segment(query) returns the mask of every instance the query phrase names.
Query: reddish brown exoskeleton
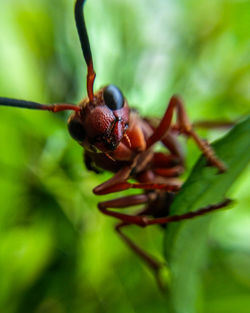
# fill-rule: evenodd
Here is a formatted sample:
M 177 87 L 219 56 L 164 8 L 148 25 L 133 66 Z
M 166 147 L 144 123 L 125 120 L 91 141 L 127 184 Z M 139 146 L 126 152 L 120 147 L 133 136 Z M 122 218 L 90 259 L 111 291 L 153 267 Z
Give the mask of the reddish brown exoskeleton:
M 93 88 L 95 75 L 89 41 L 84 20 L 83 11 L 84 0 L 77 0 L 75 4 L 75 20 L 84 57 L 88 68 L 87 79 L 87 89 L 88 97 L 80 102 L 79 107 L 72 104 L 62 104 L 46 105 L 28 101 L 5 98 L 0 98 L 0 105 L 42 110 L 57 112 L 67 110 L 74 111 L 68 121 L 68 126 L 71 136 L 84 148 L 85 162 L 87 169 L 97 172 L 99 168 L 115 173 L 109 180 L 94 188 L 94 194 L 102 195 L 134 188 L 143 190 L 142 194 L 131 195 L 99 203 L 98 207 L 102 213 L 116 218 L 121 221 L 115 228 L 124 241 L 158 274 L 161 265 L 137 246 L 121 231 L 122 227 L 133 224 L 143 227 L 155 224 L 162 224 L 192 218 L 223 207 L 228 204 L 229 200 L 189 213 L 179 216 L 168 216 L 169 207 L 175 194 L 181 187 L 181 183 L 178 178 L 184 169 L 184 162 L 180 147 L 175 134 L 181 134 L 193 138 L 207 159 L 209 164 L 218 168 L 220 172 L 225 171 L 225 166 L 216 156 L 210 146 L 197 135 L 188 119 L 181 99 L 175 95 L 171 98 L 166 111 L 161 121 L 156 123 L 152 120 L 141 118 L 137 112 L 129 108 L 127 101 L 120 90 L 115 85 L 109 85 L 94 93 Z M 143 204 L 145 208 L 135 215 L 124 214 L 110 209 L 121 209 L 139 204 Z M 166 148 L 166 152 L 154 152 L 154 145 L 160 141 Z M 172 123 L 174 112 L 176 112 L 176 124 Z M 127 181 L 132 178 L 135 182 Z

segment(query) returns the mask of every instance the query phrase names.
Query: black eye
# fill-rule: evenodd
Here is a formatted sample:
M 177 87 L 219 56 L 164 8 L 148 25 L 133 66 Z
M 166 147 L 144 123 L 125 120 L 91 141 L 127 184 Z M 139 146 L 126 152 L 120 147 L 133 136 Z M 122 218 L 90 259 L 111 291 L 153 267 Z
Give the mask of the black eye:
M 110 85 L 106 87 L 103 93 L 104 100 L 106 105 L 112 110 L 116 110 L 121 109 L 124 105 L 124 98 L 122 93 L 117 87 L 113 85 Z
M 81 122 L 78 120 L 73 118 L 69 123 L 68 125 L 68 129 L 70 134 L 75 140 L 79 141 L 83 141 L 85 138 L 85 131 L 83 127 Z

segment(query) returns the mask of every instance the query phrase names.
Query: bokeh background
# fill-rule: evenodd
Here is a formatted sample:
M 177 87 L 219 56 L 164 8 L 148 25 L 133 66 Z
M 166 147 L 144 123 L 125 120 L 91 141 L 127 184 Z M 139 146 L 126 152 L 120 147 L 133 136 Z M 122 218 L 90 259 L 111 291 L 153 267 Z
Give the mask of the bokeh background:
M 86 171 L 82 161 L 82 149 L 69 136 L 66 125 L 68 114 L 21 110 L 1 107 L 0 126 L 0 311 L 5 313 L 28 312 L 71 313 L 114 312 L 118 313 L 153 312 L 167 312 L 165 295 L 160 293 L 151 274 L 138 259 L 119 239 L 113 229 L 116 222 L 100 214 L 97 209 L 98 198 L 92 194 L 93 187 L 111 176 L 107 173 L 97 175 Z M 161 117 L 172 93 L 180 93 L 184 99 L 191 120 L 211 119 L 238 120 L 250 111 L 249 75 L 250 63 L 249 19 L 250 1 L 158 0 L 152 2 L 140 0 L 87 0 L 85 14 L 97 76 L 95 84 L 96 89 L 108 83 L 114 83 L 122 89 L 130 104 L 144 115 Z M 45 103 L 64 102 L 78 103 L 86 94 L 85 83 L 86 70 L 76 32 L 73 15 L 73 0 L 0 0 L 0 96 L 32 100 Z M 211 244 L 206 247 L 209 256 L 201 274 L 202 278 L 199 301 L 200 312 L 212 313 L 249 312 L 250 304 L 250 216 L 249 169 L 236 181 L 229 194 L 236 202 L 232 210 L 219 213 L 212 217 L 209 235 Z M 127 233 L 154 255 L 163 260 L 162 230 L 156 227 L 142 230 L 132 226 Z M 200 153 L 193 143 L 183 141 L 187 154 L 187 174 Z M 201 134 L 212 140 L 222 135 L 226 131 L 202 131 Z

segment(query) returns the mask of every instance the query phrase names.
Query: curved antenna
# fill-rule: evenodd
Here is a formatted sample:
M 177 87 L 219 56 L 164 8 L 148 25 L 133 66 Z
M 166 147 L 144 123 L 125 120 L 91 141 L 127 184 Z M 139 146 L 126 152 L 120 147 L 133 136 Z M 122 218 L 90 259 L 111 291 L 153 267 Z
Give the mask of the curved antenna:
M 14 99 L 2 97 L 0 97 L 0 106 L 6 106 L 23 108 L 41 110 L 45 110 L 55 112 L 63 111 L 67 110 L 80 111 L 81 109 L 80 107 L 70 104 L 56 104 L 50 105 L 42 104 L 35 102 L 23 100 Z
M 84 58 L 86 62 L 88 68 L 87 77 L 87 90 L 88 96 L 91 102 L 92 102 L 94 98 L 93 91 L 93 86 L 96 74 L 95 73 L 93 66 L 93 61 L 88 36 L 86 27 L 83 12 L 83 6 L 86 0 L 76 0 L 75 5 L 75 20 L 78 33 Z

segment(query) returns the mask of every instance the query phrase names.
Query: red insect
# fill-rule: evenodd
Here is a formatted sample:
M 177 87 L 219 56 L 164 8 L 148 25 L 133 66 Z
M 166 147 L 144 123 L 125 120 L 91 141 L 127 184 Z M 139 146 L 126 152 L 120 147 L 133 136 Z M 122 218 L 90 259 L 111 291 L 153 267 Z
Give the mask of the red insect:
M 83 7 L 85 0 L 77 0 L 75 4 L 75 20 L 84 57 L 88 68 L 87 79 L 87 89 L 88 97 L 81 101 L 78 107 L 72 104 L 62 104 L 46 105 L 28 101 L 5 98 L 0 98 L 0 105 L 42 110 L 57 112 L 67 110 L 74 111 L 68 121 L 68 128 L 71 135 L 85 150 L 85 162 L 87 169 L 98 172 L 98 168 L 113 172 L 113 177 L 94 188 L 94 194 L 102 195 L 134 188 L 143 190 L 143 194 L 126 196 L 99 203 L 98 207 L 102 213 L 119 219 L 120 223 L 115 227 L 122 239 L 155 271 L 157 279 L 161 265 L 137 246 L 121 231 L 122 227 L 133 224 L 143 227 L 155 224 L 162 224 L 192 218 L 223 207 L 228 204 L 230 200 L 179 216 L 168 216 L 171 203 L 176 192 L 180 191 L 181 183 L 177 178 L 184 171 L 184 162 L 176 134 L 182 134 L 192 138 L 206 157 L 209 164 L 218 168 L 220 172 L 225 171 L 225 166 L 216 156 L 210 146 L 197 135 L 188 119 L 182 100 L 175 95 L 171 98 L 166 111 L 160 122 L 141 118 L 135 110 L 129 108 L 127 101 L 120 90 L 115 85 L 109 85 L 94 93 L 93 88 L 95 76 L 90 46 L 83 15 Z M 134 215 L 124 214 L 110 209 L 121 209 L 139 204 L 143 204 L 145 208 L 140 212 Z M 166 148 L 166 152 L 155 152 L 153 148 L 156 142 L 161 142 Z M 172 123 L 174 112 L 176 112 L 176 124 Z M 137 182 L 129 182 L 128 179 L 132 179 Z

